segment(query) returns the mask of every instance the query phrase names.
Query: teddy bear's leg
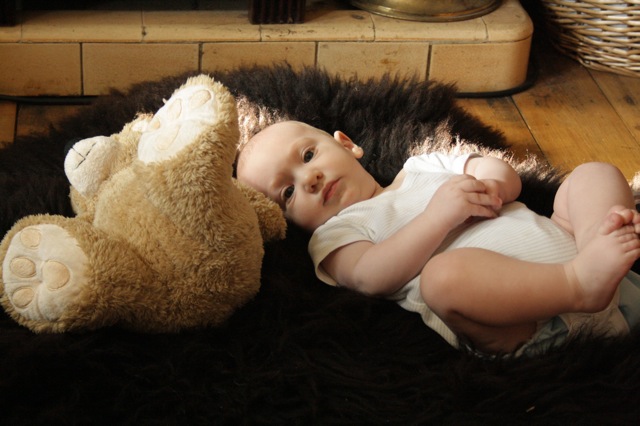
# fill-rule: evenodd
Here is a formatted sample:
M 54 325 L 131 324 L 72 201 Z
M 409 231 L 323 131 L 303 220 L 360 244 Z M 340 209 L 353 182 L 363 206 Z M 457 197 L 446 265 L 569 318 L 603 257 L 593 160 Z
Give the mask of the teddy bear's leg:
M 156 114 L 143 132 L 138 148 L 138 157 L 144 164 L 159 163 L 177 157 L 180 152 L 193 145 L 202 141 L 201 136 L 218 123 L 220 114 L 218 97 L 222 92 L 213 90 L 212 86 L 205 84 L 187 84 L 177 91 Z M 223 93 L 226 94 L 226 88 Z
M 2 266 L 2 279 L 4 286 L 3 304 L 8 302 L 15 313 L 29 321 L 49 322 L 58 320 L 69 307 L 78 297 L 88 279 L 89 268 L 87 255 L 80 247 L 77 240 L 66 230 L 58 225 L 48 224 L 40 224 L 25 227 L 15 234 L 10 241 Z
M 9 315 L 18 322 L 37 332 L 58 332 L 93 329 L 118 323 L 126 323 L 145 309 L 144 299 L 140 297 L 141 282 L 156 282 L 158 278 L 149 265 L 131 249 L 120 241 L 112 238 L 85 221 L 59 216 L 38 215 L 26 217 L 17 222 L 0 243 L 0 257 L 2 264 L 0 287 L 0 302 Z
M 145 189 L 145 197 L 165 215 L 170 216 L 177 226 L 202 233 L 207 233 L 213 220 L 218 221 L 229 213 L 229 206 L 236 206 L 247 202 L 231 183 L 232 167 L 239 138 L 239 128 L 235 100 L 225 87 L 206 76 L 198 76 L 190 79 L 177 91 L 155 115 L 141 136 L 138 148 L 138 161 L 133 163 L 134 169 Z

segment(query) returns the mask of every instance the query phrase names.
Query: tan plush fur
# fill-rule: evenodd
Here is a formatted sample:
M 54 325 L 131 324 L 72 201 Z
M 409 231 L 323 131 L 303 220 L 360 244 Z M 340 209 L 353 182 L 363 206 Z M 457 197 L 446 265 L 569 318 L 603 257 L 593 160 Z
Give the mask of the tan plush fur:
M 80 330 L 116 325 L 147 332 L 163 332 L 221 324 L 240 306 L 252 298 L 259 289 L 264 240 L 284 237 L 285 221 L 279 208 L 260 194 L 239 185 L 232 179 L 232 165 L 239 136 L 235 99 L 223 86 L 205 75 L 189 79 L 154 117 L 141 116 L 112 138 L 118 151 L 115 160 L 106 165 L 110 174 L 95 193 L 87 194 L 72 188 L 71 195 L 77 218 L 43 215 L 27 217 L 17 222 L 0 244 L 0 256 L 3 260 L 2 305 L 15 320 L 37 332 Z M 160 160 L 143 160 L 141 139 L 154 144 L 171 132 L 172 108 L 184 110 L 212 98 L 205 106 L 215 112 L 215 122 L 179 122 L 180 135 L 199 129 L 193 140 L 174 154 Z M 50 243 L 47 239 L 58 233 L 43 225 L 54 225 L 86 255 L 86 261 L 75 269 L 70 258 L 76 249 L 56 241 Z M 26 228 L 43 240 L 33 254 L 22 246 Z M 196 92 L 191 98 L 181 94 L 192 89 Z M 162 134 L 155 136 L 154 127 L 160 126 Z

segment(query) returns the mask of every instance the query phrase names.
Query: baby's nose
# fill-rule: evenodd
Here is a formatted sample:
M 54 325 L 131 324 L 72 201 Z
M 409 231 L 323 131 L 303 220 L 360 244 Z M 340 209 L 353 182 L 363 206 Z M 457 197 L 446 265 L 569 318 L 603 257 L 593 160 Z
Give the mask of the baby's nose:
M 304 178 L 304 183 L 305 189 L 309 192 L 316 192 L 319 188 L 319 184 L 322 178 L 322 174 L 319 170 L 315 169 L 311 169 L 306 172 Z

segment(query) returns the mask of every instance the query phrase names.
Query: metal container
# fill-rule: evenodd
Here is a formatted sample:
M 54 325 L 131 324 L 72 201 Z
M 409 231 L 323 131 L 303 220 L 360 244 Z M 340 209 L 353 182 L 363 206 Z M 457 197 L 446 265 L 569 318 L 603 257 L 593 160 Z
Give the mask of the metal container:
M 486 14 L 498 8 L 501 4 L 501 0 L 351 0 L 352 5 L 370 12 L 394 18 L 418 21 L 429 21 L 436 22 L 457 21 L 475 18 Z

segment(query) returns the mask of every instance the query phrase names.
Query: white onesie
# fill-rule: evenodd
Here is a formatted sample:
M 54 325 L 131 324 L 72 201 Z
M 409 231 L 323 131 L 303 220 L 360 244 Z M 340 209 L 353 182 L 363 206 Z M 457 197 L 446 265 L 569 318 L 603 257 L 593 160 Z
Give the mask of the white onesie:
M 340 285 L 323 270 L 321 263 L 325 257 L 338 248 L 357 241 L 367 240 L 376 243 L 381 242 L 393 234 L 424 210 L 437 189 L 455 174 L 461 174 L 470 155 L 455 156 L 433 153 L 410 158 L 404 165 L 405 177 L 400 187 L 346 208 L 315 231 L 309 243 L 309 252 L 315 265 L 317 276 L 325 283 L 335 286 Z M 450 233 L 436 253 L 462 247 L 476 247 L 490 250 L 523 260 L 544 263 L 559 263 L 568 261 L 577 255 L 574 237 L 548 218 L 537 214 L 518 201 L 504 206 L 497 218 L 476 221 L 458 228 Z M 420 294 L 419 275 L 390 297 L 406 310 L 419 313 L 425 323 L 455 347 L 460 346 L 457 337 L 426 305 Z

